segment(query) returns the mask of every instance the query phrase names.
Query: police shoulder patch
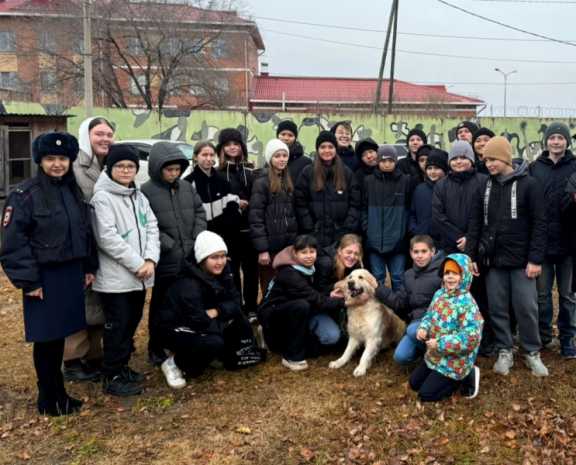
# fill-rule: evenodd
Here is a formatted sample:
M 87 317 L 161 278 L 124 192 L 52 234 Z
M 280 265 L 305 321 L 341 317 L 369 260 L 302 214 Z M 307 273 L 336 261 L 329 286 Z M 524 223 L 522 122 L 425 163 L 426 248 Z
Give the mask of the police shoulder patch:
M 5 228 L 10 224 L 12 217 L 13 211 L 13 207 L 11 206 L 7 206 L 4 211 L 4 213 L 2 223 L 3 228 Z

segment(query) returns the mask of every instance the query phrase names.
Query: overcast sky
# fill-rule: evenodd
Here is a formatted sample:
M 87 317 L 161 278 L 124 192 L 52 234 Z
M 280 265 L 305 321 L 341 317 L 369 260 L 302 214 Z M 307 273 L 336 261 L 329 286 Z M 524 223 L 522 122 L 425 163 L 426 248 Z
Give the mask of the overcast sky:
M 503 77 L 493 69 L 498 67 L 507 72 L 517 70 L 509 78 L 508 97 L 509 113 L 520 106 L 572 108 L 576 117 L 576 47 L 538 39 L 468 15 L 444 5 L 436 0 L 400 0 L 398 50 L 488 58 L 483 60 L 419 55 L 397 52 L 397 78 L 405 81 L 446 84 L 451 92 L 480 98 L 500 109 L 503 104 Z M 385 33 L 322 27 L 326 25 L 381 30 L 385 29 L 392 0 L 356 0 L 352 1 L 292 0 L 286 2 L 266 0 L 244 0 L 245 9 L 258 24 L 267 49 L 261 60 L 270 63 L 270 75 L 377 77 Z M 576 0 L 569 3 L 545 3 L 541 0 L 447 0 L 448 2 L 480 15 L 526 30 L 566 41 L 576 41 Z M 415 33 L 509 39 L 500 41 L 454 38 L 418 37 L 403 33 Z M 371 48 L 335 44 L 290 36 L 301 35 L 319 39 L 375 47 Z M 563 61 L 572 63 L 529 63 L 514 60 Z M 292 23 L 288 21 L 310 22 L 320 24 L 315 26 Z M 263 18 L 274 18 L 282 21 L 272 21 Z

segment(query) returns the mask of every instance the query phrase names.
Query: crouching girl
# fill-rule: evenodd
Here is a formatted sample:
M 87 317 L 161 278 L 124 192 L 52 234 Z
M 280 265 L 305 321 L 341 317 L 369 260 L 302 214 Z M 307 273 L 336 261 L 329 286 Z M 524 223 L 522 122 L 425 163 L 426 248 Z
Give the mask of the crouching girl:
M 482 331 L 483 320 L 477 305 L 469 291 L 472 280 L 472 264 L 470 258 L 463 254 L 450 254 L 441 267 L 443 278 L 442 288 L 436 292 L 430 305 L 420 324 L 417 334 L 417 339 L 425 343 L 427 348 L 424 360 L 413 372 L 409 382 L 412 389 L 417 391 L 421 401 L 438 401 L 449 398 L 458 388 L 465 397 L 474 398 L 478 394 L 480 375 L 479 368 L 474 365 L 479 347 Z
M 317 344 L 322 341 L 324 335 L 333 334 L 326 343 L 335 344 L 340 337 L 340 331 L 336 322 L 328 316 L 321 318 L 327 313 L 338 310 L 343 304 L 343 299 L 327 297 L 315 289 L 313 283 L 317 253 L 317 240 L 313 237 L 306 234 L 297 237 L 293 245 L 282 250 L 274 259 L 273 266 L 277 274 L 258 311 L 258 317 L 263 330 L 265 342 L 271 350 L 282 355 L 282 364 L 291 370 L 300 371 L 308 368 L 306 357 Z
M 169 386 L 177 389 L 186 386 L 185 377 L 199 377 L 213 360 L 218 359 L 224 363 L 225 368 L 230 369 L 252 366 L 264 360 L 262 354 L 256 345 L 251 326 L 242 311 L 240 294 L 234 285 L 233 275 L 227 261 L 228 248 L 220 236 L 210 231 L 203 231 L 197 236 L 194 248 L 196 264 L 188 264 L 181 276 L 170 288 L 159 315 L 159 333 L 164 347 L 173 353 L 163 363 L 161 367 Z

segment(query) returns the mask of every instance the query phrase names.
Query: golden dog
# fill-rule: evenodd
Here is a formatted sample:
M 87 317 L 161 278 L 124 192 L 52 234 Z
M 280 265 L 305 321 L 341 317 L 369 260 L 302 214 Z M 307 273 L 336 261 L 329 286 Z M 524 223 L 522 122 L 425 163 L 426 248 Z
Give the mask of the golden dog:
M 347 346 L 341 357 L 334 361 L 330 362 L 329 367 L 336 370 L 348 363 L 361 344 L 365 346 L 358 365 L 352 374 L 357 377 L 365 375 L 371 364 L 373 359 L 380 349 L 400 341 L 405 331 L 405 323 L 393 312 L 377 300 L 374 295 L 378 283 L 374 276 L 366 270 L 360 269 L 354 271 L 345 279 L 335 284 L 335 289 L 341 290 L 345 298 L 345 304 L 347 308 L 348 322 L 347 327 L 349 338 Z

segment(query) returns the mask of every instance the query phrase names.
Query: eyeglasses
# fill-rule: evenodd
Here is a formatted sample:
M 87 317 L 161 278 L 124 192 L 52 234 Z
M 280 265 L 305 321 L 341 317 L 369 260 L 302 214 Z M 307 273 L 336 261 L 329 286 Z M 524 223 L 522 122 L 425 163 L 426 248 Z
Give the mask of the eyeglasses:
M 133 164 L 128 165 L 120 164 L 115 164 L 112 168 L 118 171 L 131 172 L 136 171 L 137 167 Z

